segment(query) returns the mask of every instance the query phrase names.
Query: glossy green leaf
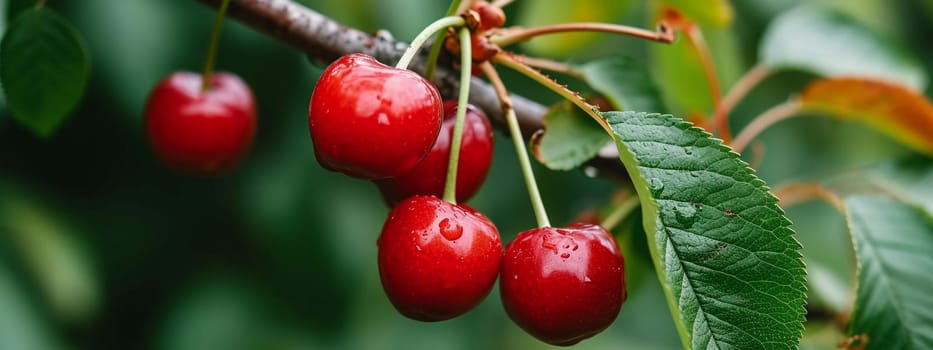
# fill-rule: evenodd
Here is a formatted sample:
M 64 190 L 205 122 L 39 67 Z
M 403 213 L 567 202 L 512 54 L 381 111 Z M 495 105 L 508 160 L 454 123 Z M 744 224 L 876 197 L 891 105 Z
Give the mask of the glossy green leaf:
M 64 18 L 45 7 L 37 7 L 23 11 L 11 24 L 0 45 L 0 80 L 3 86 L 7 105 L 13 117 L 42 137 L 49 137 L 72 111 L 81 99 L 89 76 L 89 58 L 79 34 Z
M 579 69 L 583 74 L 586 81 L 592 88 L 610 100 L 614 105 L 626 110 L 648 111 L 662 113 L 666 112 L 660 93 L 656 85 L 649 75 L 646 67 L 640 65 L 629 57 L 623 57 L 599 60 L 582 65 Z
M 794 348 L 802 338 L 805 296 L 805 270 L 798 243 L 787 219 L 768 188 L 735 153 L 705 132 L 680 119 L 667 115 L 632 112 L 610 112 L 604 114 L 614 132 L 621 160 L 629 173 L 642 203 L 643 220 L 652 256 L 685 348 L 704 349 L 736 348 L 748 349 Z
M 853 239 L 858 260 L 858 285 L 855 305 L 850 323 L 849 335 L 868 335 L 867 349 L 933 349 L 933 301 L 929 289 L 933 284 L 933 225 L 933 218 L 921 209 L 886 198 L 870 196 L 857 196 L 846 200 L 848 222 Z
M 536 159 L 550 169 L 557 170 L 569 170 L 577 167 L 597 154 L 599 150 L 608 144 L 611 140 L 602 128 L 573 104 L 564 101 L 552 108 L 544 117 L 545 129 L 543 133 L 536 134 L 532 141 L 531 150 Z
M 926 86 L 927 78 L 922 66 L 894 39 L 882 37 L 858 22 L 837 12 L 821 6 L 806 4 L 786 12 L 772 21 L 759 46 L 759 58 L 766 65 L 774 69 L 799 69 L 826 76 L 860 76 L 876 78 L 897 83 L 919 90 Z

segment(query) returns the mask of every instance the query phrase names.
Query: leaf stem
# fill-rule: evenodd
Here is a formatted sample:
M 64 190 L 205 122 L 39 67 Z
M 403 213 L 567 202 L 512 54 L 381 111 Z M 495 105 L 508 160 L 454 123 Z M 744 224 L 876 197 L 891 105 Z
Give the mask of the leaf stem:
M 412 41 L 410 45 L 405 51 L 395 67 L 399 69 L 407 69 L 416 54 L 423 45 L 431 36 L 440 31 L 452 26 L 460 26 L 465 24 L 465 20 L 459 16 L 448 16 L 439 19 L 425 27 Z
M 538 227 L 550 227 L 550 223 L 536 182 L 526 148 L 512 103 L 507 90 L 497 72 L 489 62 L 483 62 L 480 67 L 493 86 L 500 100 L 514 145 L 530 199 L 535 215 Z
M 493 61 L 503 65 L 519 72 L 535 81 L 575 104 L 591 117 L 610 135 L 614 135 L 614 133 L 606 121 L 597 113 L 598 108 L 588 103 L 577 93 L 570 90 L 565 86 L 561 85 L 538 71 L 526 65 L 517 58 L 508 53 L 500 52 L 493 57 Z
M 713 116 L 711 127 L 712 131 L 720 130 L 725 140 L 731 137 L 728 122 L 728 116 L 731 111 L 750 91 L 771 74 L 770 68 L 760 62 L 747 71 L 731 88 L 716 107 Z
M 425 71 L 425 78 L 429 81 L 433 81 L 433 76 L 437 63 L 437 61 L 445 39 L 445 35 L 437 35 L 428 54 Z M 452 0 L 445 15 L 447 16 L 452 16 L 456 14 L 461 4 L 462 0 Z
M 581 80 L 585 80 L 583 73 L 568 64 L 548 59 L 534 57 L 522 56 L 522 63 L 530 67 L 559 73 Z
M 460 84 L 456 117 L 450 147 L 450 151 L 443 199 L 451 203 L 456 204 L 457 200 L 456 195 L 456 187 L 459 161 L 459 157 L 461 149 L 463 129 L 466 116 L 469 93 L 471 74 L 471 61 L 472 55 L 470 41 L 470 30 L 466 27 L 461 27 L 459 31 L 459 37 L 461 44 L 461 51 Z
M 202 75 L 202 91 L 207 92 L 211 87 L 211 77 L 213 70 L 216 57 L 217 48 L 219 44 L 219 39 L 226 11 L 229 5 L 230 0 L 223 0 L 218 10 L 214 23 L 210 39 L 208 51 L 204 65 Z
M 501 35 L 496 35 L 490 38 L 491 43 L 501 46 L 506 46 L 531 39 L 538 36 L 548 34 L 574 32 L 601 32 L 628 35 L 648 40 L 666 43 L 670 43 L 674 41 L 675 35 L 666 25 L 659 25 L 658 29 L 654 31 L 622 25 L 608 23 L 592 22 L 578 22 L 576 23 L 565 23 L 527 28 L 513 28 L 503 31 Z
M 714 106 L 721 105 L 722 96 L 720 84 L 711 52 L 699 26 L 695 24 L 691 24 L 685 30 L 688 41 L 694 49 L 698 56 L 701 62 L 710 92 L 710 96 Z M 723 129 L 722 139 L 724 143 L 729 144 L 731 136 L 727 127 Z
M 798 115 L 803 108 L 799 100 L 794 99 L 777 105 L 772 107 L 753 119 L 736 137 L 731 146 L 735 152 L 740 153 L 748 143 L 764 130 L 778 122 Z
M 841 213 L 846 213 L 845 205 L 841 198 L 833 191 L 817 183 L 805 182 L 798 182 L 784 185 L 776 188 L 771 192 L 780 199 L 778 205 L 785 209 L 792 206 L 811 199 L 822 199 L 831 205 Z
M 612 212 L 603 219 L 600 225 L 608 231 L 612 231 L 620 222 L 631 214 L 640 204 L 640 200 L 638 196 L 633 194 L 631 191 L 625 191 L 623 195 L 622 203 L 613 208 Z

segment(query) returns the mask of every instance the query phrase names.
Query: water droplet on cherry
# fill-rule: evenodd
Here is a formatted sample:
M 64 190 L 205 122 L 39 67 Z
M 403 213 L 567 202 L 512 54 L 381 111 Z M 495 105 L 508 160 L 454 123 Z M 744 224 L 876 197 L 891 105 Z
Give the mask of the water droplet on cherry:
M 458 239 L 462 236 L 463 232 L 462 226 L 456 223 L 452 223 L 450 219 L 444 218 L 438 225 L 439 230 L 442 236 L 448 240 L 452 241 Z

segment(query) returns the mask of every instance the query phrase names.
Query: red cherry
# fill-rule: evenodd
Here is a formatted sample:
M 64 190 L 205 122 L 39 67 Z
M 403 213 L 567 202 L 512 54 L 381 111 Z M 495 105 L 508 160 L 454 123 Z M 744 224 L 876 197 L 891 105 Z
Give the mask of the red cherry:
M 575 224 L 564 228 L 543 227 L 521 232 L 506 248 L 500 279 L 500 291 L 504 308 L 513 321 L 530 334 L 543 341 L 555 345 L 568 346 L 601 332 L 615 320 L 626 297 L 623 258 L 612 236 L 599 225 Z
M 381 280 L 387 296 L 398 311 L 405 316 L 419 321 L 438 321 L 453 318 L 466 312 L 482 301 L 490 291 L 498 275 L 502 254 L 501 240 L 498 231 L 491 221 L 482 214 L 465 205 L 455 205 L 432 196 L 414 196 L 403 201 L 390 212 L 378 241 L 378 263 Z
M 408 173 L 399 177 L 380 180 L 376 182 L 386 201 L 392 205 L 408 197 L 415 195 L 432 195 L 442 198 L 446 180 L 450 149 L 457 108 L 457 101 L 449 100 L 444 103 L 445 117 L 441 131 L 428 155 L 413 169 Z M 461 144 L 457 173 L 456 200 L 461 203 L 470 199 L 478 190 L 486 179 L 493 155 L 494 140 L 491 126 L 485 114 L 474 106 L 468 104 Z
M 238 77 L 232 73 L 217 72 L 210 75 L 210 89 L 204 92 L 202 88 L 202 75 L 191 72 L 177 72 L 170 75 L 157 84 L 150 96 L 145 109 L 145 124 L 150 144 L 157 157 L 167 165 L 183 172 L 206 174 L 219 173 L 233 168 L 248 150 L 252 143 L 256 126 L 256 108 L 252 93 L 247 85 Z
M 440 96 L 436 88 L 416 73 L 387 66 L 366 55 L 352 54 L 341 57 L 334 62 L 323 72 L 312 94 L 309 109 L 309 127 L 316 158 L 322 167 L 358 178 L 375 179 L 399 176 L 408 172 L 428 153 L 439 132 L 442 118 L 442 105 Z

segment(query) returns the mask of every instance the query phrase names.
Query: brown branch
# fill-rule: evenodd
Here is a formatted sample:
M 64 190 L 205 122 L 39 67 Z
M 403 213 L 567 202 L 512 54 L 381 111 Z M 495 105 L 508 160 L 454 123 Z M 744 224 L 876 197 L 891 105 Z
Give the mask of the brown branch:
M 365 53 L 386 64 L 395 65 L 408 45 L 384 35 L 374 35 L 343 25 L 311 9 L 290 0 L 232 0 L 227 11 L 229 16 L 261 32 L 278 39 L 305 52 L 314 61 L 325 64 L 349 53 Z M 496 126 L 507 132 L 507 122 L 494 88 L 481 79 L 473 78 L 471 82 L 470 102 L 485 111 Z M 514 94 L 510 94 L 522 133 L 527 138 L 544 127 L 543 118 L 549 108 L 527 98 Z M 450 61 L 438 66 L 433 79 L 442 95 L 447 98 L 455 98 L 459 86 L 457 70 L 452 69 Z M 610 159 L 597 157 L 586 164 L 599 168 L 602 176 L 627 181 L 627 174 L 617 158 Z M 426 51 L 412 62 L 409 68 L 424 74 Z M 216 9 L 222 0 L 197 0 Z
M 229 16 L 238 20 L 255 29 L 285 42 L 307 53 L 311 58 L 319 63 L 325 64 L 349 53 L 365 53 L 384 63 L 394 65 L 407 47 L 407 43 L 395 41 L 389 37 L 372 35 L 341 24 L 311 9 L 289 0 L 232 0 L 228 10 Z M 505 121 L 495 92 L 491 86 L 482 80 L 475 78 L 471 81 L 471 91 L 470 102 L 484 110 L 496 124 L 505 127 Z M 547 111 L 546 107 L 528 99 L 513 94 L 512 99 L 524 135 L 529 136 L 543 126 L 541 118 Z M 448 67 L 438 67 L 434 79 L 442 95 L 449 98 L 456 97 L 458 85 L 458 73 Z M 424 56 L 416 59 L 410 68 L 422 74 L 425 67 Z M 197 0 L 215 8 L 219 6 L 222 0 Z

